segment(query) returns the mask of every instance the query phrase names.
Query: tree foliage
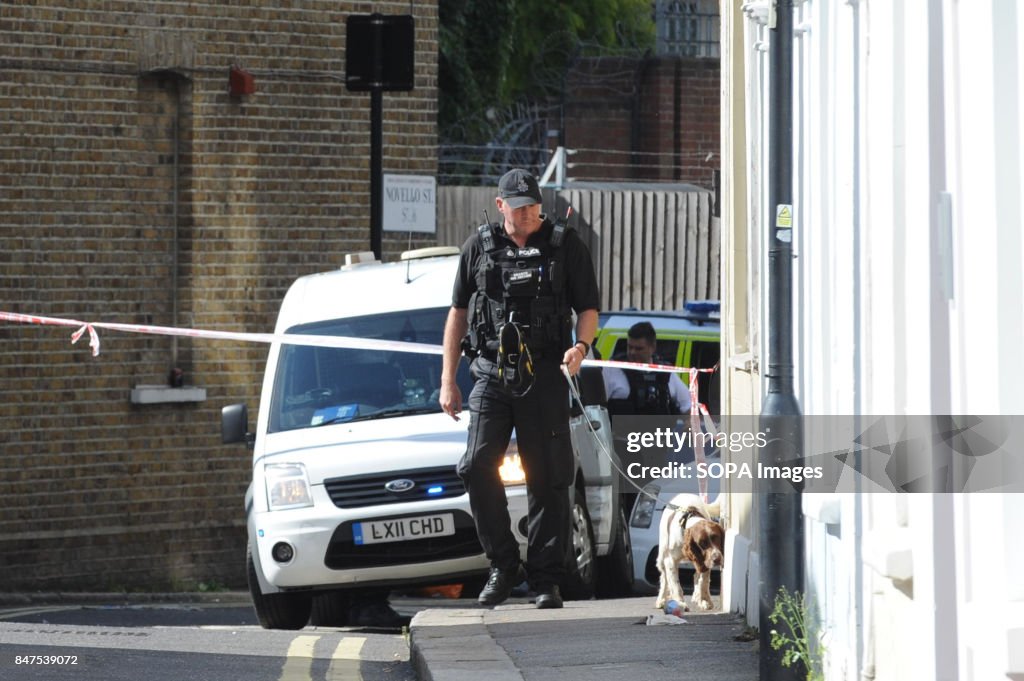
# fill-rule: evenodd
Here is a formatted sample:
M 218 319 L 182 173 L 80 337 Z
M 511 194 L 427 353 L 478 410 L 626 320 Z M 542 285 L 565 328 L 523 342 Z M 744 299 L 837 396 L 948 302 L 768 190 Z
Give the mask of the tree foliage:
M 535 102 L 560 95 L 566 69 L 574 57 L 582 53 L 599 54 L 630 48 L 644 49 L 654 44 L 653 3 L 644 0 L 440 0 L 439 119 L 442 140 L 478 143 L 487 141 L 486 111 L 490 108 L 505 109 L 516 103 Z

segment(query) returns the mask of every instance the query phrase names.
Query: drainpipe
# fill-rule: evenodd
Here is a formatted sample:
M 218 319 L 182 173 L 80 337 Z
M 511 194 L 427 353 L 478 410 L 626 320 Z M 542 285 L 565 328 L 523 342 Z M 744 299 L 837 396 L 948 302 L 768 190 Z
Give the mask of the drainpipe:
M 767 435 L 767 444 L 759 451 L 758 464 L 777 467 L 802 467 L 802 435 L 801 410 L 794 392 L 792 274 L 794 217 L 792 207 L 793 125 L 793 0 L 775 0 L 770 23 L 769 164 L 768 266 L 769 272 L 767 394 L 762 405 L 759 429 Z M 770 632 L 773 627 L 768 617 L 773 610 L 778 589 L 784 587 L 791 592 L 803 592 L 803 522 L 799 488 L 782 479 L 758 477 L 757 489 L 759 551 L 761 556 L 759 593 L 760 677 L 763 681 L 797 681 L 796 667 L 782 667 L 782 651 L 775 651 L 770 644 Z

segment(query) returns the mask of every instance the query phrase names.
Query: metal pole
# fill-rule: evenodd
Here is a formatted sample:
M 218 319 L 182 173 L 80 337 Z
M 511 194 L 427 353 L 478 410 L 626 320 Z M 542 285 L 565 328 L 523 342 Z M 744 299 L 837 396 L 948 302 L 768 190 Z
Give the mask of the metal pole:
M 370 246 L 377 260 L 382 260 L 382 140 L 382 93 L 384 85 L 383 80 L 384 34 L 385 19 L 380 13 L 372 13 L 371 18 L 373 29 L 373 53 L 372 68 L 373 72 L 371 96 L 371 148 L 370 171 Z
M 793 58 L 793 0 L 775 0 L 775 22 L 770 39 L 769 197 L 768 234 L 769 277 L 767 393 L 762 406 L 760 427 L 769 439 L 759 453 L 759 463 L 767 466 L 786 467 L 802 465 L 802 430 L 800 406 L 794 393 L 792 275 L 792 244 L 795 221 L 792 204 L 793 130 Z M 783 651 L 772 650 L 769 631 L 775 626 L 769 620 L 780 586 L 792 593 L 803 591 L 803 523 L 799 490 L 786 480 L 759 478 L 757 494 L 760 562 L 761 567 L 759 588 L 760 678 L 764 681 L 794 681 L 798 678 L 797 667 L 784 668 L 781 663 Z
M 370 245 L 376 259 L 382 260 L 382 110 L 382 89 L 378 86 L 371 91 L 371 144 L 370 177 Z

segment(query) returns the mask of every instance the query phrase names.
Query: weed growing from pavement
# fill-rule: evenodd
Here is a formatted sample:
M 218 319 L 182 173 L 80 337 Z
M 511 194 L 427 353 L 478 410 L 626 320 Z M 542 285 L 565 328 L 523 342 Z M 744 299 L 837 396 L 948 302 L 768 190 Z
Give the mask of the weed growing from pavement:
M 783 666 L 789 667 L 799 663 L 806 671 L 806 681 L 824 681 L 823 660 L 825 649 L 821 644 L 813 612 L 806 596 L 799 592 L 790 593 L 785 587 L 780 587 L 775 602 L 775 606 L 769 617 L 772 624 L 777 626 L 781 623 L 785 628 L 773 628 L 770 632 L 772 649 L 784 651 L 782 662 Z

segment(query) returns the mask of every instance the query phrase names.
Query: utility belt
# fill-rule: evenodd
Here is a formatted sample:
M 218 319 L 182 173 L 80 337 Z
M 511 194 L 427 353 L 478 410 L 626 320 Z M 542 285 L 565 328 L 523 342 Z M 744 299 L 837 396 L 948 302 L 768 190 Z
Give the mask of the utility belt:
M 535 361 L 540 362 L 552 361 L 560 363 L 564 355 L 564 351 L 559 352 L 552 350 L 539 349 L 535 351 L 531 350 L 531 356 Z M 495 363 L 498 361 L 498 351 L 496 346 L 493 350 L 487 349 L 477 353 L 473 353 L 471 358 L 482 358 Z

